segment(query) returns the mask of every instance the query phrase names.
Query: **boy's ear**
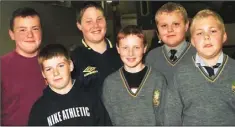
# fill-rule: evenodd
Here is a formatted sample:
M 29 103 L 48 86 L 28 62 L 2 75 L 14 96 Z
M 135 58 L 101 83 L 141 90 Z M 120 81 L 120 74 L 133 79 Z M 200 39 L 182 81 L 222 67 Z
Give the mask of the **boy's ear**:
M 48 85 L 49 84 L 43 71 L 42 70 L 42 75 L 44 78 L 45 84 Z
M 223 37 L 223 42 L 224 44 L 227 40 L 227 34 L 228 33 L 224 32 Z
M 157 36 L 159 37 L 159 33 L 157 29 L 156 31 L 155 31 Z
M 78 29 L 82 31 L 82 27 L 80 23 L 79 24 L 78 20 L 76 24 Z
M 192 38 L 192 36 L 190 37 L 191 39 L 190 40 L 191 44 L 195 47 L 195 44 Z
M 189 21 L 187 21 L 187 23 L 185 25 L 185 32 L 187 32 L 189 27 Z
M 44 72 L 43 71 L 41 72 L 43 77 L 46 79 Z
M 120 49 L 118 45 L 119 44 L 116 44 L 116 48 L 118 53 L 120 54 Z
M 162 39 L 160 38 L 158 30 L 155 31 L 159 41 L 160 40 Z
M 14 34 L 12 30 L 8 29 L 10 30 L 8 30 L 10 38 L 13 40 L 15 40 Z
M 158 30 L 155 30 L 155 31 L 158 37 L 159 32 L 158 34 Z
M 147 49 L 148 46 L 146 44 L 144 48 L 144 53 L 146 53 Z
M 70 72 L 72 72 L 74 68 L 74 65 L 71 59 L 70 62 Z

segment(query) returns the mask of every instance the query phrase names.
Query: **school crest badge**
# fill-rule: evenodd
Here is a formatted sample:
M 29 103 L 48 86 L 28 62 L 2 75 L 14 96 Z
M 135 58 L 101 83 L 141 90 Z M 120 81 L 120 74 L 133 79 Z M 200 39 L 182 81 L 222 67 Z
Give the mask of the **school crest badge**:
M 153 96 L 153 104 L 154 106 L 158 106 L 160 103 L 160 91 L 159 90 L 155 90 Z
M 235 92 L 235 80 L 232 84 L 232 90 L 234 94 Z

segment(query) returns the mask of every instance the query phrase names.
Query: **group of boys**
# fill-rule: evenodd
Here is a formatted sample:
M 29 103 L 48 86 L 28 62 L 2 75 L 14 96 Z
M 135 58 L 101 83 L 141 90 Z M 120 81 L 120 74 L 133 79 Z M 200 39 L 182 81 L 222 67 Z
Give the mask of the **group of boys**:
M 99 76 L 103 79 L 96 82 L 97 78 L 92 77 L 86 82 L 81 82 L 80 79 L 85 77 L 76 65 L 83 60 L 78 58 L 74 61 L 64 46 L 59 44 L 50 44 L 41 49 L 38 55 L 36 50 L 40 44 L 41 36 L 40 38 L 41 31 L 40 20 L 37 13 L 27 13 L 24 15 L 16 15 L 12 22 L 13 26 L 9 31 L 11 38 L 17 41 L 16 51 L 1 58 L 2 86 L 3 97 L 2 118 L 3 125 L 18 125 L 25 125 L 28 121 L 28 125 L 140 125 L 235 125 L 235 81 L 234 77 L 235 73 L 234 69 L 235 61 L 222 52 L 222 45 L 227 39 L 224 23 L 221 17 L 212 10 L 206 9 L 199 11 L 193 18 L 190 27 L 191 42 L 190 43 L 185 40 L 186 33 L 189 27 L 189 22 L 186 10 L 182 5 L 176 3 L 168 2 L 158 9 L 155 18 L 159 39 L 165 44 L 152 50 L 147 54 L 144 64 L 143 59 L 147 49 L 147 44 L 144 33 L 138 26 L 130 25 L 123 28 L 118 32 L 116 46 L 117 51 L 123 64 L 120 68 L 106 73 L 105 76 Z M 88 14 L 84 20 L 85 24 L 81 25 L 82 21 L 77 23 L 79 29 L 83 31 L 84 38 L 83 43 L 91 50 L 96 43 L 89 44 L 95 37 L 85 33 L 92 29 L 90 33 L 97 34 L 104 32 L 102 27 L 105 23 L 102 11 L 94 6 L 87 6 L 83 13 L 88 13 L 97 12 L 101 13 L 91 27 L 87 28 L 92 21 L 92 17 Z M 16 116 L 10 114 L 18 111 L 9 107 L 15 103 L 17 103 L 18 108 L 22 108 L 25 98 L 31 100 L 22 112 L 26 113 L 28 118 L 24 119 L 23 114 Z M 21 71 L 29 71 L 28 74 L 32 74 L 34 70 L 33 66 L 40 66 L 43 75 L 39 76 L 40 69 L 34 71 L 39 75 L 30 79 L 23 77 L 19 77 Z M 95 95 L 90 93 L 95 91 L 93 90 L 81 89 L 81 85 L 96 84 L 103 82 Z M 26 47 L 30 48 L 35 47 L 34 50 L 23 50 L 21 41 L 28 42 Z M 31 68 L 27 70 L 15 70 L 14 65 L 16 62 L 23 68 Z M 25 92 L 21 97 L 15 95 L 8 92 L 14 91 Z M 31 54 L 27 59 L 32 59 L 30 64 L 25 62 L 24 53 Z M 11 81 L 9 77 L 15 76 L 21 78 L 20 82 Z M 26 90 L 23 79 L 33 80 L 28 85 Z M 76 73 L 75 80 L 72 79 L 71 74 L 75 67 L 77 69 Z M 35 79 L 33 78 L 44 77 L 49 85 L 44 87 L 43 79 Z M 90 72 L 95 69 L 91 67 L 86 71 Z M 103 48 L 99 53 L 105 52 Z M 20 26 L 21 21 L 25 26 Z M 107 48 L 109 43 L 104 43 Z M 18 119 L 21 122 L 13 122 Z M 24 84 L 19 87 L 18 83 Z M 9 87 L 7 84 L 15 85 Z

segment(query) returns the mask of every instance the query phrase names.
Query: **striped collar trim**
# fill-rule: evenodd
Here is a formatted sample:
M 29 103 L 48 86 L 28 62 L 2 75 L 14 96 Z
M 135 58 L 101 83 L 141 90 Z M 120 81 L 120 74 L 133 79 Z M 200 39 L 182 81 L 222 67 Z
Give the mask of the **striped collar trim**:
M 200 66 L 208 66 L 202 59 L 198 54 L 199 53 L 196 53 L 195 60 L 195 64 L 197 67 Z M 222 51 L 217 62 L 217 63 L 221 63 L 220 64 L 219 68 L 222 64 L 224 59 L 224 55 L 225 56 L 223 52 Z
M 170 50 L 174 49 L 177 50 L 176 54 L 174 54 L 178 57 L 181 55 L 185 48 L 186 50 L 187 47 L 189 42 L 188 42 L 184 40 L 185 41 L 181 41 L 183 42 L 176 47 L 172 48 L 166 45 L 163 45 L 164 49 L 165 47 L 166 53 L 168 56 L 169 58 L 171 54 L 170 51 Z
M 176 61 L 172 62 L 169 58 L 167 54 L 167 52 L 165 48 L 164 47 L 163 45 L 162 48 L 162 52 L 166 60 L 171 66 L 175 66 L 185 55 L 187 53 L 191 46 L 191 43 L 188 43 L 186 48 L 185 48 L 181 54 L 177 59 Z
M 105 40 L 106 44 L 108 42 L 107 48 L 113 48 L 113 46 L 111 42 L 108 38 L 105 38 L 106 42 Z M 86 43 L 84 40 L 85 39 L 82 39 L 82 43 L 84 46 L 85 47 L 89 49 L 90 51 L 91 49 Z
M 222 72 L 223 71 L 226 64 L 228 60 L 228 56 L 224 54 L 223 61 L 216 74 L 214 75 L 216 76 L 209 77 L 209 74 L 208 76 L 207 71 L 206 73 L 202 66 L 197 66 L 199 67 L 195 66 L 196 67 L 197 67 L 201 73 L 207 80 L 211 82 L 215 82 L 218 78 L 219 76 Z M 192 56 L 192 59 L 195 65 L 195 56 Z
M 148 78 L 151 71 L 151 67 L 149 65 L 145 75 L 142 80 L 140 85 L 139 86 L 137 91 L 135 92 L 137 93 L 133 93 L 131 90 L 131 88 L 130 88 L 126 79 L 123 72 L 123 67 L 120 68 L 119 71 L 123 84 L 130 96 L 131 95 L 133 97 L 137 97 L 140 92 L 144 86 L 146 81 Z

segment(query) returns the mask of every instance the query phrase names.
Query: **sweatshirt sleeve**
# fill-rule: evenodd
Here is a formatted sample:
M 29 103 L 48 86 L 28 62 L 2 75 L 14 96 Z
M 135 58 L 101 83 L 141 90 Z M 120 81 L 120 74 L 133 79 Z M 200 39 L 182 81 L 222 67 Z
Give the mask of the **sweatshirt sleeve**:
M 41 108 L 39 108 L 37 103 L 35 103 L 32 107 L 29 117 L 28 124 L 28 126 L 47 126 L 49 125 L 45 122 L 47 121 L 42 121 L 42 117 L 41 112 L 43 110 L 42 106 Z
M 103 103 L 99 97 L 96 98 L 99 98 L 95 100 L 97 100 L 93 107 L 94 107 L 95 111 L 94 109 L 95 119 L 95 121 L 96 125 L 101 126 L 111 126 L 112 124 L 111 120 L 108 113 L 103 104 Z
M 179 84 L 178 85 L 177 80 L 175 76 L 174 76 L 173 80 L 173 84 L 168 84 L 166 98 L 165 112 L 164 125 L 172 125 L 176 126 L 178 125 L 182 125 L 182 119 L 183 105 L 180 93 L 180 91 L 177 86 L 181 84 Z

